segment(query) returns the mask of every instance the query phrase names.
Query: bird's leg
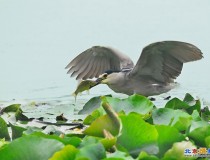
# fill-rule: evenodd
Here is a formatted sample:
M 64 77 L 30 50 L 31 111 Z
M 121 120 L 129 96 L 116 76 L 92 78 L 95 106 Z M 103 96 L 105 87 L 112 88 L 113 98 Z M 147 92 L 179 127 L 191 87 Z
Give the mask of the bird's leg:
M 170 96 L 168 96 L 164 98 L 164 100 L 168 100 L 172 97 Z
M 149 97 L 147 98 L 151 101 L 155 101 L 156 99 L 153 97 Z

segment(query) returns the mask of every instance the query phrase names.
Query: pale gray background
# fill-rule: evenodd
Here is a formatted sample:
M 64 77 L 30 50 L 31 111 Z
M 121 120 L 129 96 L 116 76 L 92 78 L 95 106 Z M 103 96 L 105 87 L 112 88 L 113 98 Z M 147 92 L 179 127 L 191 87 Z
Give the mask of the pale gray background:
M 113 0 L 12 0 L 0 0 L 0 100 L 5 101 L 13 99 L 30 99 L 60 97 L 64 97 L 70 95 L 76 87 L 77 83 L 73 78 L 69 78 L 64 68 L 72 58 L 84 50 L 94 45 L 101 45 L 112 46 L 131 56 L 134 61 L 137 61 L 143 47 L 148 44 L 156 41 L 169 40 L 178 40 L 191 43 L 199 47 L 203 52 L 205 57 L 203 60 L 185 65 L 181 75 L 177 80 L 182 86 L 168 94 L 183 96 L 184 93 L 189 92 L 208 101 L 210 97 L 209 86 L 210 78 L 209 74 L 210 66 L 210 58 L 209 54 L 210 50 L 210 0 Z M 106 87 L 97 87 L 91 91 L 91 95 L 106 94 L 113 93 Z

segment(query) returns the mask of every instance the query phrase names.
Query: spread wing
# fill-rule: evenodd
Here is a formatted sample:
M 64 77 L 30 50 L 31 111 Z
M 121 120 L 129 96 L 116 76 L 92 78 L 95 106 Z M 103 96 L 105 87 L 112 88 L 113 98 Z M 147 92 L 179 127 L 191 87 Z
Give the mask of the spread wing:
M 76 76 L 76 79 L 85 79 L 97 77 L 103 73 L 108 70 L 119 71 L 124 68 L 131 68 L 133 67 L 133 63 L 131 59 L 125 55 L 114 49 L 109 47 L 93 46 L 95 47 L 90 48 L 86 50 L 80 54 L 69 63 L 66 67 L 66 69 L 69 69 L 67 73 L 72 75 L 70 76 Z
M 138 61 L 136 65 L 130 74 L 130 76 L 137 77 L 141 77 L 139 76 L 145 75 L 160 82 L 168 83 L 169 82 L 173 82 L 174 79 L 180 75 L 182 69 L 183 63 L 198 60 L 202 58 L 202 52 L 195 46 L 191 44 L 183 42 L 173 41 L 164 41 L 162 42 L 157 42 L 149 45 L 144 48 Z

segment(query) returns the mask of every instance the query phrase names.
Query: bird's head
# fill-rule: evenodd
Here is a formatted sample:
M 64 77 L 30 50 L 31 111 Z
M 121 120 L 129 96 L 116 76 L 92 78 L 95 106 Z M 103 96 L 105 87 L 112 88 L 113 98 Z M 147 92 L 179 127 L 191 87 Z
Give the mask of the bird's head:
M 115 83 L 115 81 L 117 77 L 118 72 L 116 71 L 109 71 L 111 70 L 107 71 L 99 76 L 99 77 L 96 81 L 97 83 L 102 84 L 112 84 L 114 81 Z

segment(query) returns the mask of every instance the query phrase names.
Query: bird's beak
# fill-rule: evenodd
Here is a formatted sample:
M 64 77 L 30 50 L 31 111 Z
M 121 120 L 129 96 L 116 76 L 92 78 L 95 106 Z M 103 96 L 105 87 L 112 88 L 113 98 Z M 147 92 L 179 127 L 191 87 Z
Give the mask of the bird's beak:
M 101 79 L 103 78 L 99 78 L 96 80 L 98 83 L 99 84 L 107 84 L 108 82 L 106 78 Z
M 95 82 L 98 84 L 100 84 L 101 83 L 103 79 L 99 77 L 98 80 L 97 78 Z
M 100 75 L 98 79 L 96 79 L 97 84 L 104 84 L 106 80 L 106 78 L 102 75 L 104 74 Z

